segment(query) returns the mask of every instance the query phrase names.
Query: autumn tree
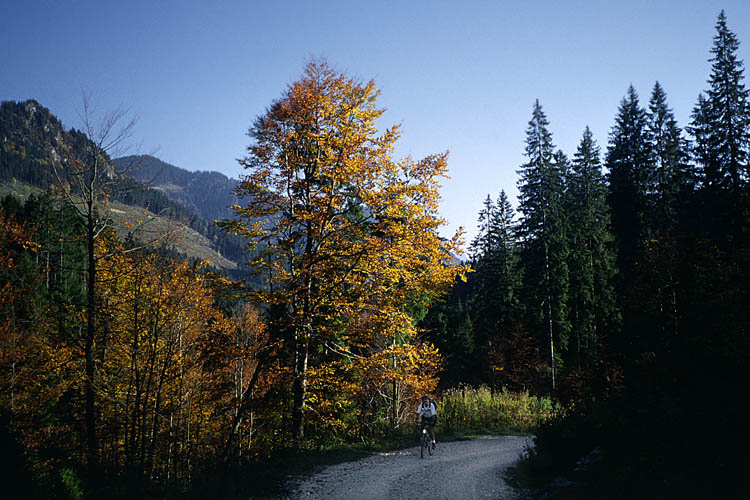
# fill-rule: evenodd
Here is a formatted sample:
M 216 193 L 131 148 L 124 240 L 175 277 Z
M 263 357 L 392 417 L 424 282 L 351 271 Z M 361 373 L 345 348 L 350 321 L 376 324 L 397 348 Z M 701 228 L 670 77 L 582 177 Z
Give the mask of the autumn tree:
M 153 252 L 126 253 L 115 248 L 100 248 L 99 252 L 115 253 L 101 268 L 97 291 L 100 302 L 99 327 L 107 342 L 101 342 L 96 351 L 101 415 L 101 452 L 107 464 L 143 478 L 187 479 L 194 461 L 202 457 L 219 455 L 230 427 L 232 433 L 240 433 L 232 426 L 257 364 L 256 346 L 263 343 L 264 326 L 253 310 L 240 311 L 233 317 L 222 314 L 214 305 L 212 278 L 205 273 L 205 263 L 192 264 L 168 260 Z
M 450 266 L 451 254 L 458 251 L 460 233 L 446 242 L 438 233 L 443 221 L 437 214 L 439 178 L 445 175 L 447 154 L 432 155 L 418 162 L 408 158 L 396 162 L 390 157 L 399 135 L 398 125 L 379 133 L 375 123 L 384 111 L 375 105 L 379 94 L 373 82 L 363 83 L 332 70 L 325 62 L 312 61 L 306 65 L 303 76 L 291 85 L 250 128 L 248 154 L 241 162 L 247 171 L 236 193 L 249 199 L 247 205 L 234 207 L 235 219 L 222 222 L 226 230 L 246 236 L 255 249 L 254 268 L 271 279 L 267 289 L 253 291 L 252 298 L 276 309 L 270 329 L 283 340 L 293 378 L 292 403 L 292 435 L 298 442 L 304 438 L 305 409 L 308 399 L 308 376 L 326 356 L 364 355 L 376 334 L 407 342 L 415 334 L 411 319 L 404 308 L 408 297 L 427 302 L 464 270 Z
M 127 121 L 127 114 L 122 108 L 105 114 L 100 123 L 96 123 L 85 92 L 83 98 L 83 110 L 81 114 L 84 130 L 74 134 L 75 148 L 58 163 L 53 164 L 56 179 L 63 195 L 83 223 L 87 252 L 86 265 L 86 331 L 84 344 L 85 374 L 85 424 L 87 440 L 87 456 L 90 468 L 97 469 L 99 464 L 99 449 L 96 418 L 95 355 L 97 313 L 98 309 L 96 290 L 98 262 L 96 251 L 97 240 L 110 227 L 111 219 L 103 205 L 109 195 L 108 187 L 114 183 L 115 173 L 109 161 L 109 155 L 119 150 L 132 134 L 135 118 Z
M 76 330 L 70 327 L 78 321 L 80 309 L 71 306 L 70 299 L 79 297 L 80 283 L 77 266 L 61 266 L 75 251 L 63 256 L 59 249 L 70 250 L 63 238 L 69 221 L 64 209 L 58 211 L 46 204 L 49 198 L 32 196 L 24 205 L 9 196 L 0 201 L 0 427 L 6 459 L 15 461 L 20 467 L 29 466 L 38 490 L 46 493 L 36 496 L 25 486 L 15 483 L 18 478 L 6 483 L 6 491 L 14 497 L 14 485 L 24 488 L 18 495 L 42 498 L 62 487 L 58 479 L 59 475 L 79 449 L 79 435 L 73 431 L 76 421 L 71 407 L 78 367 L 71 363 Z M 8 446 L 10 436 L 23 443 L 22 454 L 13 457 L 14 446 Z M 65 287 L 73 283 L 74 293 L 67 297 Z M 51 220 L 58 231 L 52 231 Z
M 32 273 L 23 273 L 22 256 L 26 250 L 36 251 L 38 245 L 33 240 L 33 230 L 21 224 L 12 217 L 0 210 L 0 276 L 0 367 L 3 371 L 0 375 L 0 386 L 2 390 L 0 402 L 0 409 L 7 413 L 11 426 L 18 410 L 19 400 L 19 382 L 25 381 L 24 372 L 30 368 L 23 361 L 24 356 L 19 354 L 29 342 L 30 337 L 28 326 L 31 314 L 30 305 L 24 298 L 36 287 L 39 276 L 36 267 Z

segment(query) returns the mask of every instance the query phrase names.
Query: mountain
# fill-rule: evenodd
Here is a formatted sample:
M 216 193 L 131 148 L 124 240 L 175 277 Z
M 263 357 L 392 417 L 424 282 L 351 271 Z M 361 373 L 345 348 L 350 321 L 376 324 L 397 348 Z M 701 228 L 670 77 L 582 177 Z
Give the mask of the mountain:
M 33 100 L 22 102 L 7 101 L 0 104 L 0 181 L 10 181 L 14 179 L 38 187 L 47 187 L 54 184 L 55 180 L 52 168 L 52 162 L 58 162 L 70 154 L 81 133 L 75 130 L 65 131 L 61 123 L 49 110 Z
M 142 218 L 143 210 L 147 210 L 147 218 L 153 219 L 152 227 L 169 228 L 179 236 L 174 244 L 174 251 L 188 258 L 210 260 L 214 266 L 226 271 L 238 268 L 238 263 L 245 260 L 242 241 L 235 237 L 228 237 L 212 223 L 213 219 L 230 215 L 225 206 L 233 203 L 232 188 L 237 183 L 219 173 L 195 173 L 196 179 L 192 185 L 172 183 L 181 189 L 153 189 L 131 175 L 114 175 L 108 207 L 113 218 L 119 225 L 114 229 L 119 233 L 127 233 L 127 220 Z M 6 101 L 0 103 L 0 193 L 23 197 L 34 191 L 50 189 L 57 183 L 52 165 L 62 165 L 71 159 L 82 158 L 84 149 L 90 145 L 86 135 L 75 129 L 65 130 L 61 122 L 46 108 L 33 99 L 24 102 Z M 157 168 L 162 162 L 155 158 L 147 157 L 144 164 Z M 177 179 L 179 171 L 189 172 L 170 166 Z M 178 191 L 183 193 L 178 197 L 174 194 Z
M 182 168 L 172 165 L 152 156 L 146 155 L 117 158 L 113 160 L 115 166 L 118 171 L 124 171 L 131 177 L 154 189 L 163 192 L 168 198 L 181 204 L 208 221 L 232 217 L 232 212 L 228 207 L 241 202 L 233 193 L 239 182 L 218 172 L 208 171 L 201 171 L 191 172 Z

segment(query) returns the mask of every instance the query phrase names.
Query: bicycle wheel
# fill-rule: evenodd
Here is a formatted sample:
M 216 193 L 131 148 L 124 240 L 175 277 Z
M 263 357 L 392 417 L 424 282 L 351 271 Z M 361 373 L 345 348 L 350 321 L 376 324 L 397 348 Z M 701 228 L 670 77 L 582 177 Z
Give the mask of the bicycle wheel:
M 427 446 L 429 455 L 432 456 L 434 452 L 434 446 L 431 441 L 428 435 L 427 440 Z
M 420 458 L 424 458 L 426 448 L 429 449 L 429 443 L 427 434 L 423 431 L 421 437 Z

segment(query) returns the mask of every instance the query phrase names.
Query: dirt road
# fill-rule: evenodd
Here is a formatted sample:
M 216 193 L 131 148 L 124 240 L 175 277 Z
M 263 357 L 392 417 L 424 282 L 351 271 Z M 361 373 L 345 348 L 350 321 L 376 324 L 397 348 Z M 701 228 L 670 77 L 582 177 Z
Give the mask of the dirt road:
M 391 453 L 374 455 L 358 461 L 332 466 L 313 476 L 293 485 L 289 500 L 474 500 L 486 499 L 497 500 L 514 498 L 514 491 L 503 482 L 502 473 L 519 458 L 525 447 L 533 445 L 530 437 L 504 436 L 446 443 L 439 443 L 435 455 L 420 460 L 418 447 Z

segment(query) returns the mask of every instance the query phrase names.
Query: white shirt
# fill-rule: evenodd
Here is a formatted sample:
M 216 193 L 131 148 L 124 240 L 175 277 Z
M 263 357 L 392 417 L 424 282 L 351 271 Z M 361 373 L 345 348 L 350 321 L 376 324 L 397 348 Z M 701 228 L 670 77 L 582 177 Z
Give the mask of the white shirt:
M 429 418 L 436 415 L 436 408 L 434 404 L 430 402 L 425 406 L 421 401 L 416 411 L 417 415 L 421 415 L 425 417 Z

